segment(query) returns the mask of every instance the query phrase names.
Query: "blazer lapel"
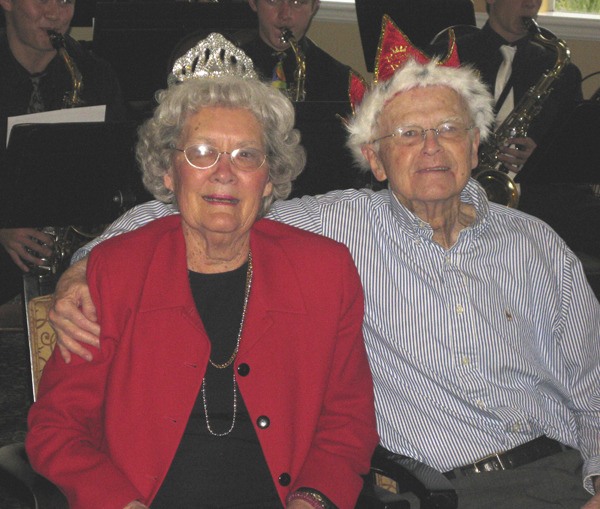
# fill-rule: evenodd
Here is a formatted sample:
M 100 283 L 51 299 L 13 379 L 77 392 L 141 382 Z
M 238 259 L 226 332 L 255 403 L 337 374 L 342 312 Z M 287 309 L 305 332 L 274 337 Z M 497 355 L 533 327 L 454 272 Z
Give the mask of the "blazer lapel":
M 267 237 L 259 230 L 253 229 L 251 233 L 251 246 L 253 262 L 253 278 L 240 348 L 240 352 L 249 351 L 277 323 L 286 320 L 286 316 L 290 314 L 306 314 L 307 310 L 302 296 L 300 292 L 299 276 L 290 262 L 286 253 L 279 243 L 273 241 L 273 237 Z

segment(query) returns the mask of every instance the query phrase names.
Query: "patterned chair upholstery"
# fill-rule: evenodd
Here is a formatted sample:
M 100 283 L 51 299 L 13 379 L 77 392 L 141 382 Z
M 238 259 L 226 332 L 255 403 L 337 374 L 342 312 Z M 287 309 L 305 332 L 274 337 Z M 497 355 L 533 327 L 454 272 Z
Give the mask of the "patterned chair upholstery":
M 49 321 L 48 314 L 52 300 L 52 295 L 45 295 L 31 299 L 28 303 L 27 308 L 27 323 L 30 346 L 30 358 L 33 394 L 35 400 L 37 393 L 37 388 L 45 365 L 53 351 L 56 340 L 56 334 Z

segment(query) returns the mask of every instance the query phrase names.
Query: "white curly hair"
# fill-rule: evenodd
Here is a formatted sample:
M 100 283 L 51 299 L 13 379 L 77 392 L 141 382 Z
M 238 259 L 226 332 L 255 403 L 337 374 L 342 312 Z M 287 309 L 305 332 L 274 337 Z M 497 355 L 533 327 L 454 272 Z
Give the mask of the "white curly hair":
M 348 121 L 347 128 L 349 135 L 347 145 L 350 149 L 357 165 L 367 171 L 371 168 L 362 153 L 361 148 L 373 140 L 379 116 L 385 105 L 394 95 L 417 87 L 438 86 L 445 86 L 451 88 L 463 98 L 468 109 L 470 119 L 479 130 L 481 142 L 485 141 L 491 132 L 491 126 L 494 120 L 493 105 L 493 98 L 479 78 L 478 72 L 469 66 L 453 67 L 446 67 L 438 65 L 438 60 L 434 59 L 426 64 L 420 64 L 411 59 L 387 81 L 379 83 L 366 93 L 354 116 Z

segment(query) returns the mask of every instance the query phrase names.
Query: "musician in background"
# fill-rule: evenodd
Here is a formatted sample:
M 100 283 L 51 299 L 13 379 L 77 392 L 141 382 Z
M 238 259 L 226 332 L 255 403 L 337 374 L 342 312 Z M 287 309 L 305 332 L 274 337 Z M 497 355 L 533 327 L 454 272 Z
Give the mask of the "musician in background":
M 557 52 L 534 42 L 521 18 L 536 18 L 543 0 L 485 0 L 489 19 L 481 30 L 461 36 L 456 40 L 461 63 L 473 64 L 480 72 L 482 80 L 486 83 L 496 102 L 496 125 L 500 125 L 531 87 L 535 86 L 544 74 L 553 68 L 557 60 Z M 565 181 L 561 183 L 529 182 L 520 185 L 519 209 L 543 219 L 553 227 L 572 249 L 600 257 L 600 202 L 589 186 L 568 184 L 570 168 L 565 168 Z M 553 86 L 553 90 L 543 104 L 541 111 L 531 122 L 527 137 L 512 138 L 500 151 L 499 158 L 509 171 L 509 175 L 514 178 L 537 147 L 543 143 L 544 137 L 552 126 L 559 125 L 583 98 L 580 71 L 574 64 L 568 63 Z M 445 43 L 435 47 L 436 52 L 445 51 Z M 513 61 L 511 65 L 504 64 L 504 54 Z
M 242 49 L 252 59 L 255 66 L 264 79 L 271 80 L 276 87 L 285 90 L 294 82 L 294 72 L 296 68 L 296 57 L 289 43 L 282 41 L 281 36 L 284 28 L 291 30 L 306 60 L 305 101 L 334 101 L 349 102 L 348 92 L 350 67 L 341 63 L 320 48 L 305 35 L 320 6 L 320 0 L 248 0 L 250 6 L 258 15 L 258 34 L 248 42 L 242 42 Z
M 532 37 L 523 23 L 522 18 L 536 18 L 543 0 L 487 0 L 486 8 L 490 17 L 481 30 L 458 38 L 457 45 L 461 63 L 471 63 L 481 72 L 481 78 L 495 98 L 496 124 L 498 125 L 503 121 L 529 89 L 539 81 L 543 74 L 553 67 L 557 59 L 556 52 L 532 41 Z M 581 73 L 575 65 L 570 63 L 565 68 L 556 82 L 549 98 L 545 101 L 541 112 L 532 122 L 528 132 L 528 137 L 511 139 L 511 144 L 503 149 L 499 157 L 511 171 L 518 172 L 540 142 L 550 127 L 572 110 L 577 103 L 583 99 L 581 85 Z M 504 79 L 498 76 L 505 58 L 503 52 L 507 53 L 512 60 Z
M 65 93 L 72 90 L 72 79 L 62 59 L 51 43 L 47 31 L 52 30 L 64 35 L 68 32 L 75 8 L 75 0 L 0 0 L 6 23 L 6 30 L 0 29 L 0 161 L 4 155 L 8 117 L 64 108 L 63 101 Z M 27 248 L 43 256 L 50 256 L 53 238 L 33 228 L 13 229 L 0 229 L 0 273 L 2 281 L 0 285 L 0 305 L 18 294 L 22 285 L 22 271 L 28 272 L 30 265 L 39 265 L 44 262 Z M 108 63 L 97 58 L 86 51 L 70 37 L 65 36 L 67 51 L 82 74 L 83 82 L 82 100 L 85 106 L 107 105 L 107 120 L 122 120 L 126 116 L 117 77 Z

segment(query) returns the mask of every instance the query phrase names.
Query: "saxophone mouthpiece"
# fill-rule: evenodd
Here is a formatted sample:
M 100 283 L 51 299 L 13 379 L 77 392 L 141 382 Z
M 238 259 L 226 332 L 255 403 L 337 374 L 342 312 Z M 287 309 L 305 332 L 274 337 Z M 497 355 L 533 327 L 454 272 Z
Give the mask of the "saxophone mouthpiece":
M 521 18 L 523 25 L 528 32 L 532 35 L 538 34 L 540 31 L 539 26 L 535 20 L 534 18 L 528 17 L 523 17 Z
M 64 42 L 64 38 L 63 35 L 58 32 L 54 30 L 47 30 L 47 33 L 49 37 L 51 43 L 53 47 L 57 50 L 62 46 Z
M 282 30 L 280 38 L 281 42 L 286 44 L 290 42 L 290 40 L 293 40 L 294 38 L 293 32 L 288 28 L 286 28 Z

